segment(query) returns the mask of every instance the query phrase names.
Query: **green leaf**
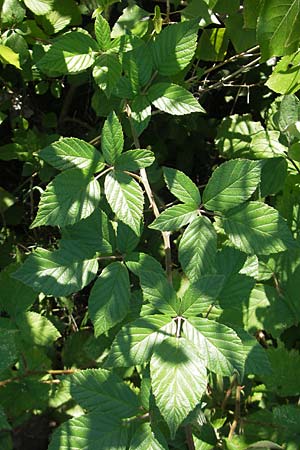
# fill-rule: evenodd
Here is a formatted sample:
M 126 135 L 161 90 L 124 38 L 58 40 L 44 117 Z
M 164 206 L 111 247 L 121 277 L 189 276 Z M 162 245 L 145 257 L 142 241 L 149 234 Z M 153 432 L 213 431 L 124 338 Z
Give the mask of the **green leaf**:
M 227 211 L 222 220 L 224 229 L 232 242 L 236 247 L 249 254 L 266 255 L 283 251 L 295 245 L 290 231 L 284 219 L 279 215 L 277 210 L 267 205 L 260 202 L 250 202 Z
M 174 439 L 176 431 L 182 422 L 191 411 L 201 402 L 201 398 L 206 389 L 207 379 L 204 359 L 199 354 L 196 348 L 192 345 L 184 338 L 168 337 L 156 348 L 150 362 L 151 384 L 156 403 L 170 430 L 171 438 Z
M 37 294 L 34 290 L 13 278 L 11 276 L 16 270 L 20 265 L 14 263 L 7 266 L 0 274 L 0 309 L 8 313 L 11 317 L 15 317 L 18 313 L 26 311 L 34 302 L 37 296 Z
M 226 32 L 226 28 L 214 28 L 212 29 L 204 29 L 202 33 L 200 38 L 199 43 L 196 54 L 201 60 L 206 61 L 215 61 L 215 62 L 224 60 L 229 42 L 228 36 Z
M 129 310 L 130 300 L 130 283 L 127 268 L 120 262 L 114 262 L 105 267 L 92 288 L 89 299 L 89 315 L 93 323 L 96 337 L 104 333 L 122 320 L 127 314 Z
M 57 141 L 42 149 L 39 153 L 40 157 L 49 164 L 59 170 L 65 170 L 73 168 L 84 169 L 90 169 L 96 172 L 102 170 L 104 166 L 101 155 L 92 145 L 82 140 L 75 138 L 62 138 L 61 140 Z
M 13 277 L 31 287 L 36 291 L 55 296 L 65 296 L 78 291 L 91 282 L 96 275 L 98 267 L 97 259 L 89 259 L 85 260 L 79 259 L 76 254 L 72 254 L 69 250 L 67 251 L 60 250 L 52 252 L 41 248 L 39 248 L 28 257 L 20 268 L 14 273 Z
M 137 397 L 129 387 L 115 374 L 110 371 L 103 369 L 90 369 L 83 370 L 72 375 L 70 380 L 71 388 L 70 392 L 72 396 L 79 405 L 89 411 L 97 410 L 99 412 L 114 418 L 124 418 L 136 415 L 139 411 L 139 402 Z
M 174 289 L 167 280 L 165 274 L 160 265 L 155 259 L 148 255 L 133 253 L 126 258 L 126 263 L 128 267 L 133 273 L 139 277 L 144 299 L 149 301 L 155 308 L 165 314 L 172 315 L 176 315 L 179 307 L 178 300 Z
M 121 420 L 106 414 L 101 414 L 96 412 L 74 418 L 65 422 L 53 433 L 48 450 L 60 450 L 65 449 L 72 450 L 85 449 L 94 450 L 105 449 L 126 450 L 128 437 L 128 428 L 122 424 Z
M 225 211 L 247 200 L 255 191 L 260 180 L 261 166 L 260 162 L 245 160 L 241 160 L 235 159 L 221 164 L 213 173 L 203 193 L 203 202 L 205 207 L 210 210 Z
M 5 412 L 2 406 L 0 406 L 0 429 L 1 431 L 6 430 L 10 430 L 12 429 L 10 424 L 9 424 L 5 414 Z
M 151 105 L 148 100 L 146 95 L 137 95 L 133 100 L 131 106 L 131 117 L 133 125 L 136 131 L 138 136 L 146 129 L 150 121 L 151 117 Z
M 101 146 L 104 157 L 108 164 L 114 165 L 117 159 L 123 151 L 124 141 L 122 127 L 115 112 L 112 112 L 108 117 L 105 122 L 102 130 L 101 139 Z
M 78 169 L 70 169 L 56 176 L 53 181 L 49 183 L 46 189 L 42 195 L 39 204 L 39 208 L 35 219 L 30 228 L 32 228 L 43 225 L 57 225 L 63 227 L 67 225 L 73 224 L 91 215 L 97 206 L 100 200 L 100 186 L 97 180 L 93 179 L 89 169 L 82 170 Z
M 133 229 L 138 235 L 140 228 L 140 222 L 143 215 L 143 209 L 144 199 L 142 190 L 136 181 L 128 175 L 124 173 L 116 171 L 112 171 L 105 177 L 105 194 L 108 202 L 114 212 L 118 218 Z
M 71 26 L 77 24 L 81 23 L 81 17 L 80 10 L 77 4 L 74 0 L 65 0 L 62 2 L 59 0 L 54 0 L 53 6 L 49 12 L 41 17 L 38 18 L 38 21 L 47 34 L 51 35 L 57 33 L 63 29 L 70 24 Z
M 222 289 L 225 279 L 223 275 L 204 275 L 198 279 L 195 283 L 191 284 L 185 292 L 182 298 L 180 309 L 180 315 L 183 315 L 185 317 L 196 316 L 203 313 L 204 314 L 211 308 Z
M 110 97 L 114 89 L 118 83 L 121 77 L 122 70 L 122 66 L 119 59 L 118 55 L 114 54 L 106 54 L 104 53 L 97 58 L 93 70 L 93 76 L 95 81 L 99 88 L 103 90 L 108 98 Z
M 236 52 L 236 53 L 240 53 L 249 49 L 257 45 L 256 33 L 256 29 L 247 29 L 244 25 L 243 17 L 239 10 L 232 14 L 225 20 L 226 30 L 228 36 Z
M 120 221 L 118 221 L 117 227 L 116 246 L 120 253 L 124 254 L 128 254 L 134 250 L 138 244 L 140 239 L 143 228 L 142 226 L 142 222 L 141 221 L 141 226 L 139 232 L 137 233 L 132 230 L 129 226 Z
M 9 64 L 14 66 L 19 69 L 21 69 L 20 64 L 19 58 L 19 54 L 18 54 L 11 49 L 10 47 L 0 44 L 0 61 L 4 63 L 5 64 Z
M 95 60 L 94 54 L 98 49 L 98 45 L 88 34 L 78 31 L 71 31 L 57 38 L 53 43 L 49 50 L 45 54 L 37 63 L 38 68 L 50 76 L 64 75 L 69 74 L 83 72 L 93 64 Z
M 272 348 L 268 350 L 268 355 L 272 369 L 272 374 L 265 375 L 262 380 L 265 384 L 267 389 L 273 392 L 280 397 L 299 396 L 300 392 L 299 378 L 300 376 L 300 360 L 299 353 L 295 350 L 291 350 L 289 351 L 283 347 L 280 347 L 276 349 Z
M 13 365 L 17 361 L 18 357 L 18 353 L 16 343 L 16 339 L 15 341 L 17 330 L 11 330 L 0 327 L 0 356 L 1 354 L 0 363 L 0 371 L 2 371 Z
M 133 4 L 125 8 L 115 24 L 112 30 L 111 38 L 115 38 L 129 34 L 130 35 L 138 36 L 142 37 L 146 32 L 147 34 L 148 27 L 149 13 L 145 10 L 141 8 L 137 5 Z
M 237 157 L 249 156 L 249 151 L 252 139 L 258 132 L 265 131 L 260 122 L 253 122 L 250 115 L 240 115 L 236 114 L 232 116 L 224 118 L 218 128 L 216 142 L 217 147 L 220 153 L 228 158 Z
M 285 157 L 285 153 L 288 149 L 279 141 L 280 137 L 280 132 L 271 130 L 265 130 L 267 131 L 262 131 L 255 134 L 252 139 L 249 151 L 248 156 L 254 159 L 262 159 L 278 157 Z
M 234 330 L 238 336 L 241 340 L 243 345 L 243 351 L 244 355 L 243 360 L 245 360 L 245 367 L 244 369 L 245 375 L 251 374 L 260 375 L 271 375 L 272 371 L 268 355 L 270 354 L 262 346 L 257 340 L 256 338 L 249 334 L 242 328 L 234 327 Z
M 199 217 L 189 224 L 182 236 L 179 246 L 179 260 L 183 270 L 191 281 L 196 281 L 200 276 L 208 274 L 212 272 L 214 268 L 215 257 L 217 249 L 217 236 L 212 224 L 206 217 Z
M 127 367 L 144 364 L 145 362 L 149 361 L 153 352 L 163 340 L 175 333 L 175 324 L 170 316 L 162 315 L 154 315 L 140 318 L 129 324 L 124 326 L 114 339 L 106 364 L 107 367 Z
M 139 94 L 142 87 L 146 85 L 150 80 L 152 74 L 153 68 L 152 56 L 149 48 L 149 44 L 146 43 L 142 43 L 129 52 L 124 53 L 123 58 L 123 65 L 124 71 L 130 82 L 131 88 L 134 93 Z
M 95 22 L 95 33 L 97 41 L 99 45 L 99 49 L 104 52 L 109 49 L 111 41 L 111 37 L 110 36 L 111 32 L 109 24 L 105 18 L 100 14 L 97 14 Z
M 168 445 L 161 433 L 153 433 L 150 423 L 142 423 L 136 431 L 130 443 L 130 450 L 168 450 Z
M 134 171 L 138 171 L 139 169 L 151 166 L 155 160 L 155 156 L 153 152 L 149 150 L 141 149 L 130 150 L 125 152 L 118 157 L 115 163 L 115 168 L 119 170 Z
M 200 112 L 205 113 L 205 111 L 191 93 L 182 87 L 178 85 L 172 83 L 164 82 L 160 82 L 162 83 L 157 83 L 151 86 L 148 92 L 148 97 L 151 103 L 158 109 L 164 112 L 168 113 L 172 115 L 182 115 L 189 114 L 193 112 Z
M 291 55 L 284 56 L 276 65 L 272 73 L 266 83 L 266 86 L 277 93 L 284 94 L 293 94 L 297 92 L 300 88 L 300 53 L 298 52 Z
M 24 2 L 28 9 L 29 9 L 36 15 L 44 15 L 50 12 L 52 7 L 53 7 L 54 0 L 24 0 Z
M 279 337 L 284 330 L 295 323 L 296 318 L 289 306 L 287 299 L 279 295 L 277 291 L 272 286 L 257 284 L 252 290 L 250 296 L 239 296 L 227 295 L 226 298 L 220 298 L 220 305 L 224 310 L 222 316 L 222 321 L 228 322 L 242 327 L 251 334 L 255 334 L 257 331 L 262 329 L 271 334 L 274 338 Z
M 21 333 L 22 337 L 27 343 L 31 345 L 46 346 L 51 345 L 55 341 L 61 336 L 59 332 L 55 326 L 45 317 L 37 313 L 32 311 L 28 311 L 20 314 L 16 317 L 16 323 Z
M 199 191 L 197 187 L 189 177 L 182 172 L 176 169 L 165 167 L 163 167 L 164 178 L 168 188 L 174 196 L 184 203 L 194 206 L 198 208 L 201 202 L 201 199 Z
M 102 254 L 112 254 L 115 244 L 115 234 L 111 223 L 105 213 L 97 208 L 91 216 L 78 222 L 74 225 L 65 227 L 62 231 L 62 238 L 60 241 L 60 248 L 70 252 L 70 246 L 74 246 L 79 249 L 82 248 L 82 258 L 84 259 L 93 257 L 98 251 Z
M 198 212 L 193 205 L 185 204 L 180 204 L 168 208 L 161 213 L 149 226 L 150 228 L 162 231 L 174 231 L 189 223 L 197 217 Z
M 262 55 L 264 61 L 273 56 L 277 56 L 288 55 L 294 52 L 298 49 L 300 41 L 299 33 L 298 32 L 300 24 L 300 10 L 298 0 L 288 0 L 284 2 L 283 0 L 264 0 L 262 5 L 258 19 L 257 28 L 257 35 Z
M 198 20 L 191 20 L 166 27 L 156 38 L 152 47 L 153 57 L 155 66 L 159 74 L 168 76 L 176 74 L 185 68 L 191 61 L 194 55 L 197 46 Z
M 287 176 L 288 164 L 285 158 L 281 157 L 277 158 L 270 158 L 263 161 L 261 177 L 261 183 L 260 188 L 262 198 L 263 197 L 276 194 L 283 190 L 284 186 Z
M 184 321 L 182 328 L 183 333 L 186 339 L 193 343 L 198 350 L 199 354 L 205 361 L 207 368 L 211 371 L 224 376 L 230 376 L 236 371 L 242 375 L 244 371 L 244 356 L 242 343 L 235 331 L 227 326 L 208 319 L 198 317 L 194 317 Z

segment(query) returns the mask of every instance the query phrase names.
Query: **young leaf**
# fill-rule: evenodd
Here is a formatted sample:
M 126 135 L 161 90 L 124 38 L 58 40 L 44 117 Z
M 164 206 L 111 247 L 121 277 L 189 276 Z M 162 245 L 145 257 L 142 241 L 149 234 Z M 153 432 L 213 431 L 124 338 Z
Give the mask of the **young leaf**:
M 152 151 L 143 149 L 133 149 L 135 150 L 130 150 L 123 153 L 118 157 L 115 163 L 115 168 L 119 170 L 136 171 L 142 168 L 148 167 L 152 165 L 155 159 L 154 153 Z
M 94 326 L 95 334 L 96 337 L 104 333 L 118 323 L 125 317 L 129 310 L 130 292 L 130 283 L 128 273 L 126 268 L 121 262 L 114 262 L 105 267 L 101 274 L 95 283 L 91 291 L 89 299 L 89 314 Z
M 182 422 L 191 411 L 201 402 L 201 398 L 206 388 L 207 380 L 205 365 L 205 361 L 200 356 L 195 347 L 184 338 L 168 337 L 156 348 L 150 362 L 151 384 L 156 403 L 170 430 L 171 438 L 174 439 L 176 431 Z
M 184 204 L 175 205 L 164 210 L 149 226 L 150 228 L 162 231 L 174 231 L 180 228 L 193 220 L 197 217 L 198 213 L 194 205 Z
M 39 314 L 32 311 L 28 311 L 18 315 L 16 318 L 16 322 L 24 340 L 30 345 L 46 346 L 51 345 L 55 341 L 61 336 L 59 332 L 52 322 L 45 317 Z
M 105 122 L 102 130 L 101 139 L 101 146 L 104 157 L 108 164 L 114 165 L 115 161 L 122 152 L 124 144 L 124 139 L 123 134 L 122 127 L 114 111 L 108 117 Z
M 161 342 L 169 336 L 175 335 L 175 324 L 170 316 L 162 315 L 154 315 L 140 318 L 129 324 L 124 326 L 114 339 L 106 364 L 107 367 L 129 367 L 143 364 L 148 361 L 149 361 L 153 352 Z
M 148 97 L 151 103 L 158 109 L 164 112 L 168 113 L 172 115 L 182 115 L 189 114 L 195 112 L 200 112 L 205 113 L 205 111 L 192 94 L 184 88 L 178 85 L 172 83 L 164 82 L 160 82 L 162 83 L 157 83 L 151 86 L 148 92 Z
M 71 395 L 80 406 L 90 411 L 97 411 L 115 418 L 124 418 L 136 415 L 139 411 L 139 402 L 137 397 L 131 389 L 115 374 L 110 371 L 103 369 L 87 369 L 74 374 L 70 380 Z
M 283 251 L 295 245 L 293 239 L 292 235 L 284 219 L 279 215 L 277 210 L 267 205 L 260 202 L 250 202 L 227 211 L 222 220 L 225 231 L 234 245 L 243 251 L 250 254 L 266 255 Z
M 140 229 L 140 222 L 143 215 L 143 209 L 144 199 L 142 190 L 138 184 L 133 178 L 126 174 L 118 171 L 108 173 L 105 179 L 105 194 L 108 202 L 112 209 L 119 219 L 129 226 L 138 234 Z
M 43 225 L 57 225 L 63 227 L 67 225 L 73 224 L 91 215 L 97 206 L 100 200 L 100 186 L 97 180 L 93 179 L 89 169 L 82 170 L 78 169 L 70 169 L 56 176 L 53 181 L 49 183 L 40 200 L 38 212 L 34 221 L 31 225 L 31 228 Z
M 185 338 L 194 344 L 202 358 L 204 358 L 207 368 L 213 372 L 218 373 L 224 376 L 231 376 L 236 371 L 242 375 L 244 371 L 244 356 L 242 343 L 234 330 L 224 325 L 211 320 L 198 317 L 194 317 L 184 321 L 182 328 L 183 334 Z
M 265 61 L 273 56 L 277 56 L 288 55 L 297 50 L 299 46 L 300 40 L 298 31 L 300 23 L 300 17 L 299 2 L 296 0 L 288 0 L 286 3 L 281 0 L 269 0 L 263 2 L 258 19 L 257 28 L 257 35 L 263 59 Z
M 48 450 L 77 449 L 87 449 L 94 450 L 108 448 L 106 449 L 126 450 L 128 437 L 128 428 L 122 424 L 121 420 L 110 415 L 94 412 L 89 414 L 74 418 L 65 422 L 53 433 Z
M 78 31 L 71 31 L 57 38 L 49 49 L 45 54 L 37 63 L 38 68 L 43 72 L 51 76 L 63 75 L 82 72 L 91 66 L 95 61 L 94 52 L 98 52 L 98 45 L 88 34 Z
M 96 275 L 98 267 L 97 259 L 79 260 L 77 256 L 67 251 L 60 250 L 52 252 L 38 247 L 35 252 L 28 256 L 23 264 L 13 275 L 13 277 L 31 287 L 35 290 L 48 295 L 59 296 L 65 296 L 78 291 L 91 282 Z
M 163 168 L 164 178 L 168 188 L 174 196 L 184 203 L 195 206 L 197 209 L 200 205 L 201 199 L 199 191 L 197 187 L 189 177 L 182 172 L 176 169 L 165 167 Z
M 206 217 L 199 217 L 189 224 L 189 225 L 184 232 L 179 245 L 179 261 L 185 273 L 192 282 L 196 281 L 201 276 L 214 272 L 214 265 L 217 248 L 217 236 L 212 224 Z
M 203 193 L 203 203 L 206 208 L 212 210 L 225 211 L 245 201 L 252 195 L 260 181 L 261 166 L 260 162 L 234 159 L 226 162 L 220 165 L 213 173 Z
M 111 33 L 109 24 L 105 18 L 100 14 L 97 14 L 95 22 L 95 33 L 97 41 L 99 45 L 99 49 L 104 52 L 109 49 L 111 40 L 110 36 L 110 32 Z
M 93 76 L 95 81 L 99 88 L 103 90 L 108 98 L 110 97 L 114 89 L 121 78 L 122 68 L 118 55 L 114 54 L 102 54 L 96 59 L 95 64 L 93 70 Z
M 197 46 L 198 20 L 196 19 L 168 26 L 158 35 L 153 43 L 152 49 L 155 66 L 159 73 L 159 74 L 167 76 L 176 74 L 185 68 L 191 61 L 194 55 Z
M 168 450 L 168 446 L 163 435 L 160 433 L 153 433 L 150 423 L 142 423 L 136 431 L 130 443 L 130 450 Z
M 101 153 L 96 150 L 93 146 L 82 140 L 75 138 L 62 138 L 61 140 L 57 141 L 42 149 L 39 153 L 40 157 L 49 164 L 59 170 L 65 170 L 73 168 L 84 169 L 90 169 L 96 172 L 102 170 L 105 164 L 101 161 L 102 157 Z

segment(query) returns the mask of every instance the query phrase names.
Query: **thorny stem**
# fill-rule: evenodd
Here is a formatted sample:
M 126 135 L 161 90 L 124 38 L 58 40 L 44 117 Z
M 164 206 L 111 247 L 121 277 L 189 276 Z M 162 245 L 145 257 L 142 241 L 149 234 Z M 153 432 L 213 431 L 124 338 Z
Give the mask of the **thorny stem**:
M 236 388 L 235 410 L 234 415 L 234 419 L 231 425 L 228 437 L 229 441 L 233 436 L 237 427 L 238 423 L 240 419 L 240 412 L 241 396 L 241 392 L 243 388 L 243 386 L 237 385 Z
M 167 278 L 170 284 L 172 284 L 172 267 L 171 252 L 170 237 L 170 233 L 165 231 L 161 232 L 164 244 L 165 256 L 165 263 Z M 159 209 L 156 203 L 148 178 L 145 168 L 141 168 L 140 171 L 140 177 L 143 185 L 151 207 L 156 218 L 160 215 Z M 126 110 L 130 125 L 135 147 L 140 149 L 140 143 L 136 132 L 133 125 L 131 117 L 131 111 L 128 103 L 126 106 Z
M 9 378 L 5 380 L 0 381 L 0 387 L 2 387 L 8 384 L 13 382 L 22 380 L 24 378 L 34 375 L 54 375 L 52 376 L 59 375 L 66 375 L 75 373 L 78 370 L 70 369 L 64 369 L 62 370 L 53 370 L 37 371 L 31 370 L 33 371 L 27 371 L 23 374 L 19 376 Z
M 259 62 L 260 58 L 260 57 L 256 58 L 247 64 L 241 67 L 237 70 L 229 75 L 228 75 L 224 77 L 220 80 L 206 88 L 203 88 L 199 87 L 199 92 L 204 92 L 207 90 L 215 89 L 223 86 L 225 82 L 226 82 L 240 74 L 246 71 L 253 66 L 254 66 Z

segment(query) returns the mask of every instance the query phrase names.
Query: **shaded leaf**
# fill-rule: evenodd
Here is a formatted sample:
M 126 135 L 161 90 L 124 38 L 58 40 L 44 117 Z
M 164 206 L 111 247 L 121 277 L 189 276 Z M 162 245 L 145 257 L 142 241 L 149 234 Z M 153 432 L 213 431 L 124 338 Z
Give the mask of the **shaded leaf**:
M 178 85 L 172 83 L 162 82 L 151 86 L 148 92 L 148 97 L 151 103 L 158 109 L 164 112 L 174 115 L 182 115 L 189 114 L 193 112 L 200 112 L 205 113 L 205 111 L 192 94 L 184 88 Z
M 168 188 L 174 196 L 184 203 L 194 205 L 195 207 L 199 207 L 201 202 L 200 194 L 198 188 L 190 178 L 182 172 L 176 169 L 165 167 L 163 169 L 164 178 Z

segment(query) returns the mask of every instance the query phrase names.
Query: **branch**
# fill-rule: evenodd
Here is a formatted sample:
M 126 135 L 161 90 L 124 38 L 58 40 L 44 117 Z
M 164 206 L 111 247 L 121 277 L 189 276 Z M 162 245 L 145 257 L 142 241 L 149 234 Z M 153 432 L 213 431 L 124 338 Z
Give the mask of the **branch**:
M 236 385 L 236 395 L 235 406 L 234 419 L 231 425 L 228 437 L 229 441 L 233 436 L 237 427 L 238 423 L 240 419 L 240 406 L 241 392 L 243 388 L 243 386 Z
M 153 192 L 149 183 L 148 177 L 145 168 L 141 168 L 140 171 L 140 177 L 143 185 L 151 207 L 156 218 L 160 215 L 159 209 L 156 203 Z M 172 284 L 172 267 L 171 252 L 170 237 L 170 233 L 165 231 L 161 232 L 164 244 L 165 256 L 165 265 L 167 277 L 170 284 Z M 130 107 L 127 103 L 126 110 L 130 125 L 135 147 L 140 149 L 140 142 L 132 121 Z
M 78 371 L 77 370 L 71 369 L 64 369 L 60 370 L 53 370 L 37 371 L 31 370 L 33 371 L 28 371 L 21 375 L 14 377 L 9 378 L 5 380 L 0 381 L 0 387 L 2 387 L 10 383 L 14 382 L 19 381 L 27 377 L 35 375 L 54 375 L 52 376 L 59 375 L 64 375 L 73 374 Z

